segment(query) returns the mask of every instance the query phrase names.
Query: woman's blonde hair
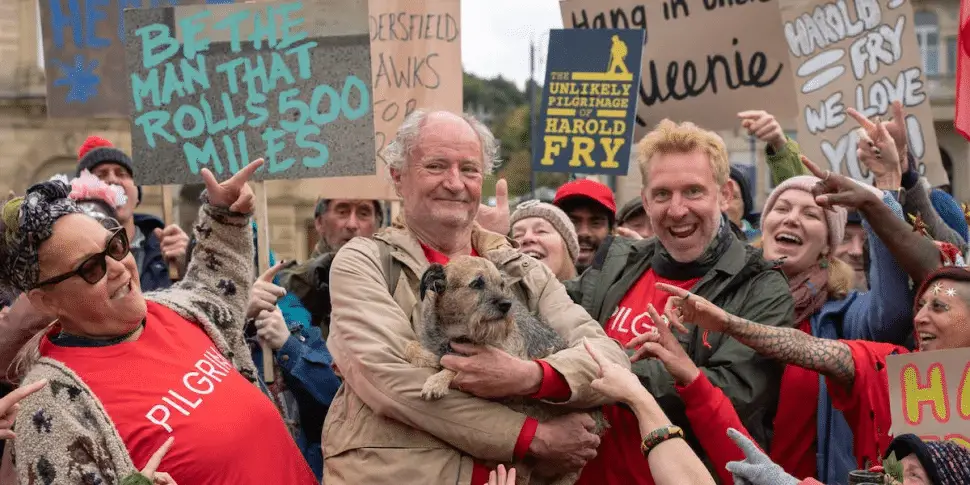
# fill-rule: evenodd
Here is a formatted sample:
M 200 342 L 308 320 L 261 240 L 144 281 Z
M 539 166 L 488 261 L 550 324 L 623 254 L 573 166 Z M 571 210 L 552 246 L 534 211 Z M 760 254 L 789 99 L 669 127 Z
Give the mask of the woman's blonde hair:
M 56 319 L 35 334 L 31 338 L 19 351 L 6 370 L 5 377 L 12 382 L 20 382 L 41 358 L 39 347 L 42 339 L 58 321 Z
M 827 291 L 829 299 L 838 300 L 844 299 L 850 291 L 854 288 L 855 278 L 855 271 L 849 264 L 838 258 L 830 255 L 823 255 L 824 258 L 828 260 L 828 266 L 829 274 L 827 282 Z M 749 244 L 760 249 L 763 247 L 763 241 L 760 235 L 756 241 Z
M 689 153 L 699 150 L 708 155 L 715 181 L 719 187 L 726 183 L 730 174 L 730 167 L 726 147 L 723 140 L 717 133 L 703 129 L 691 122 L 676 123 L 668 119 L 664 119 L 637 144 L 637 161 L 641 171 L 642 180 L 644 187 L 649 182 L 647 178 L 652 158 L 657 154 Z

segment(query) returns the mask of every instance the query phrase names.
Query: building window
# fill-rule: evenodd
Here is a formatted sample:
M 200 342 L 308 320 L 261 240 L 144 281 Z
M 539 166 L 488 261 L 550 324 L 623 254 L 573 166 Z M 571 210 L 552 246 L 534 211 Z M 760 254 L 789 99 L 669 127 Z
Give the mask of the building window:
M 951 74 L 955 74 L 957 70 L 957 61 L 958 49 L 957 36 L 946 36 L 947 62 L 947 73 Z
M 921 11 L 915 13 L 915 31 L 922 58 L 924 74 L 931 76 L 939 74 L 939 46 L 940 42 L 938 17 L 934 12 Z

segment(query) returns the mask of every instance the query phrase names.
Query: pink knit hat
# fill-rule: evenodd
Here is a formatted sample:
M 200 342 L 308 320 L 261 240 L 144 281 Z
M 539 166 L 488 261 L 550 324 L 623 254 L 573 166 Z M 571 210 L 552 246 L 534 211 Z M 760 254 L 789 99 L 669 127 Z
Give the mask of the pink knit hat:
M 760 224 L 763 229 L 766 215 L 770 212 L 782 193 L 791 189 L 801 190 L 810 193 L 815 185 L 822 180 L 817 177 L 806 175 L 788 178 L 780 184 L 769 194 L 762 212 Z M 828 244 L 832 252 L 843 242 L 847 220 L 847 210 L 842 207 L 837 206 L 823 211 L 828 229 Z

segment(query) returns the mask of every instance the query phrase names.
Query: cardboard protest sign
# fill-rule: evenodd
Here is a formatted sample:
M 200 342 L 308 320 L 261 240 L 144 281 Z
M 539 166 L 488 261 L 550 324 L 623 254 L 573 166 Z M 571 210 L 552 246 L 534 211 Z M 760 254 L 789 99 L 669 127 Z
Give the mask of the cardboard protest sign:
M 133 159 L 140 183 L 144 185 L 198 183 L 203 166 L 222 176 L 232 174 L 257 157 L 267 162 L 253 178 L 257 180 L 305 178 L 375 174 L 369 38 L 365 0 L 307 0 L 292 2 L 134 9 L 125 11 Z
M 634 28 L 645 30 L 641 84 L 639 92 L 640 105 L 637 111 L 638 137 L 666 117 L 678 122 L 691 121 L 709 130 L 733 130 L 741 126 L 736 113 L 746 110 L 762 109 L 773 113 L 783 125 L 793 124 L 796 113 L 789 62 L 776 0 L 672 0 L 660 2 L 645 2 L 634 0 L 562 0 L 560 4 L 564 27 L 577 29 Z
M 382 150 L 392 141 L 401 122 L 416 109 L 462 111 L 462 79 L 460 33 L 460 0 L 369 0 L 370 39 L 373 83 L 374 117 L 377 150 L 376 175 L 329 179 L 313 189 L 326 198 L 347 198 L 393 200 L 399 199 L 390 183 Z
M 127 78 L 123 61 L 125 36 L 122 11 L 127 8 L 133 8 L 199 4 L 232 4 L 234 0 L 39 0 L 46 75 L 48 117 L 96 117 L 123 118 L 128 116 Z
M 547 70 L 537 126 L 537 134 L 532 141 L 532 169 L 537 171 L 627 175 L 634 132 L 644 32 L 638 29 L 599 29 L 595 30 L 555 29 L 550 32 Z
M 919 164 L 919 169 L 933 185 L 946 184 L 946 176 L 940 157 L 928 94 L 924 90 L 921 58 L 914 31 L 912 3 L 902 0 L 781 0 L 786 44 L 791 56 L 798 102 L 798 142 L 806 156 L 823 167 L 865 182 L 873 182 L 874 177 L 856 156 L 858 123 L 844 112 L 850 106 L 869 118 L 878 115 L 884 118 L 891 116 L 891 101 L 901 100 L 904 106 L 909 146 Z
M 912 432 L 925 440 L 953 440 L 970 448 L 970 363 L 965 349 L 941 351 L 923 352 L 892 356 L 887 359 L 887 366 L 892 424 L 892 432 L 895 436 Z M 941 286 L 941 291 L 949 291 Z

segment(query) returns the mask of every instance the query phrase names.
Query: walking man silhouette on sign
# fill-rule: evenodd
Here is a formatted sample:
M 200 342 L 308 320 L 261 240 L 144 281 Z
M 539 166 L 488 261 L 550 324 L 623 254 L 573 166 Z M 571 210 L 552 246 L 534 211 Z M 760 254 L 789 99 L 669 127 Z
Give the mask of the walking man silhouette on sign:
M 625 64 L 624 60 L 628 54 L 628 50 L 626 45 L 617 35 L 613 35 L 612 40 L 610 66 L 607 71 L 609 73 L 617 73 L 618 69 L 620 74 L 630 74 Z

